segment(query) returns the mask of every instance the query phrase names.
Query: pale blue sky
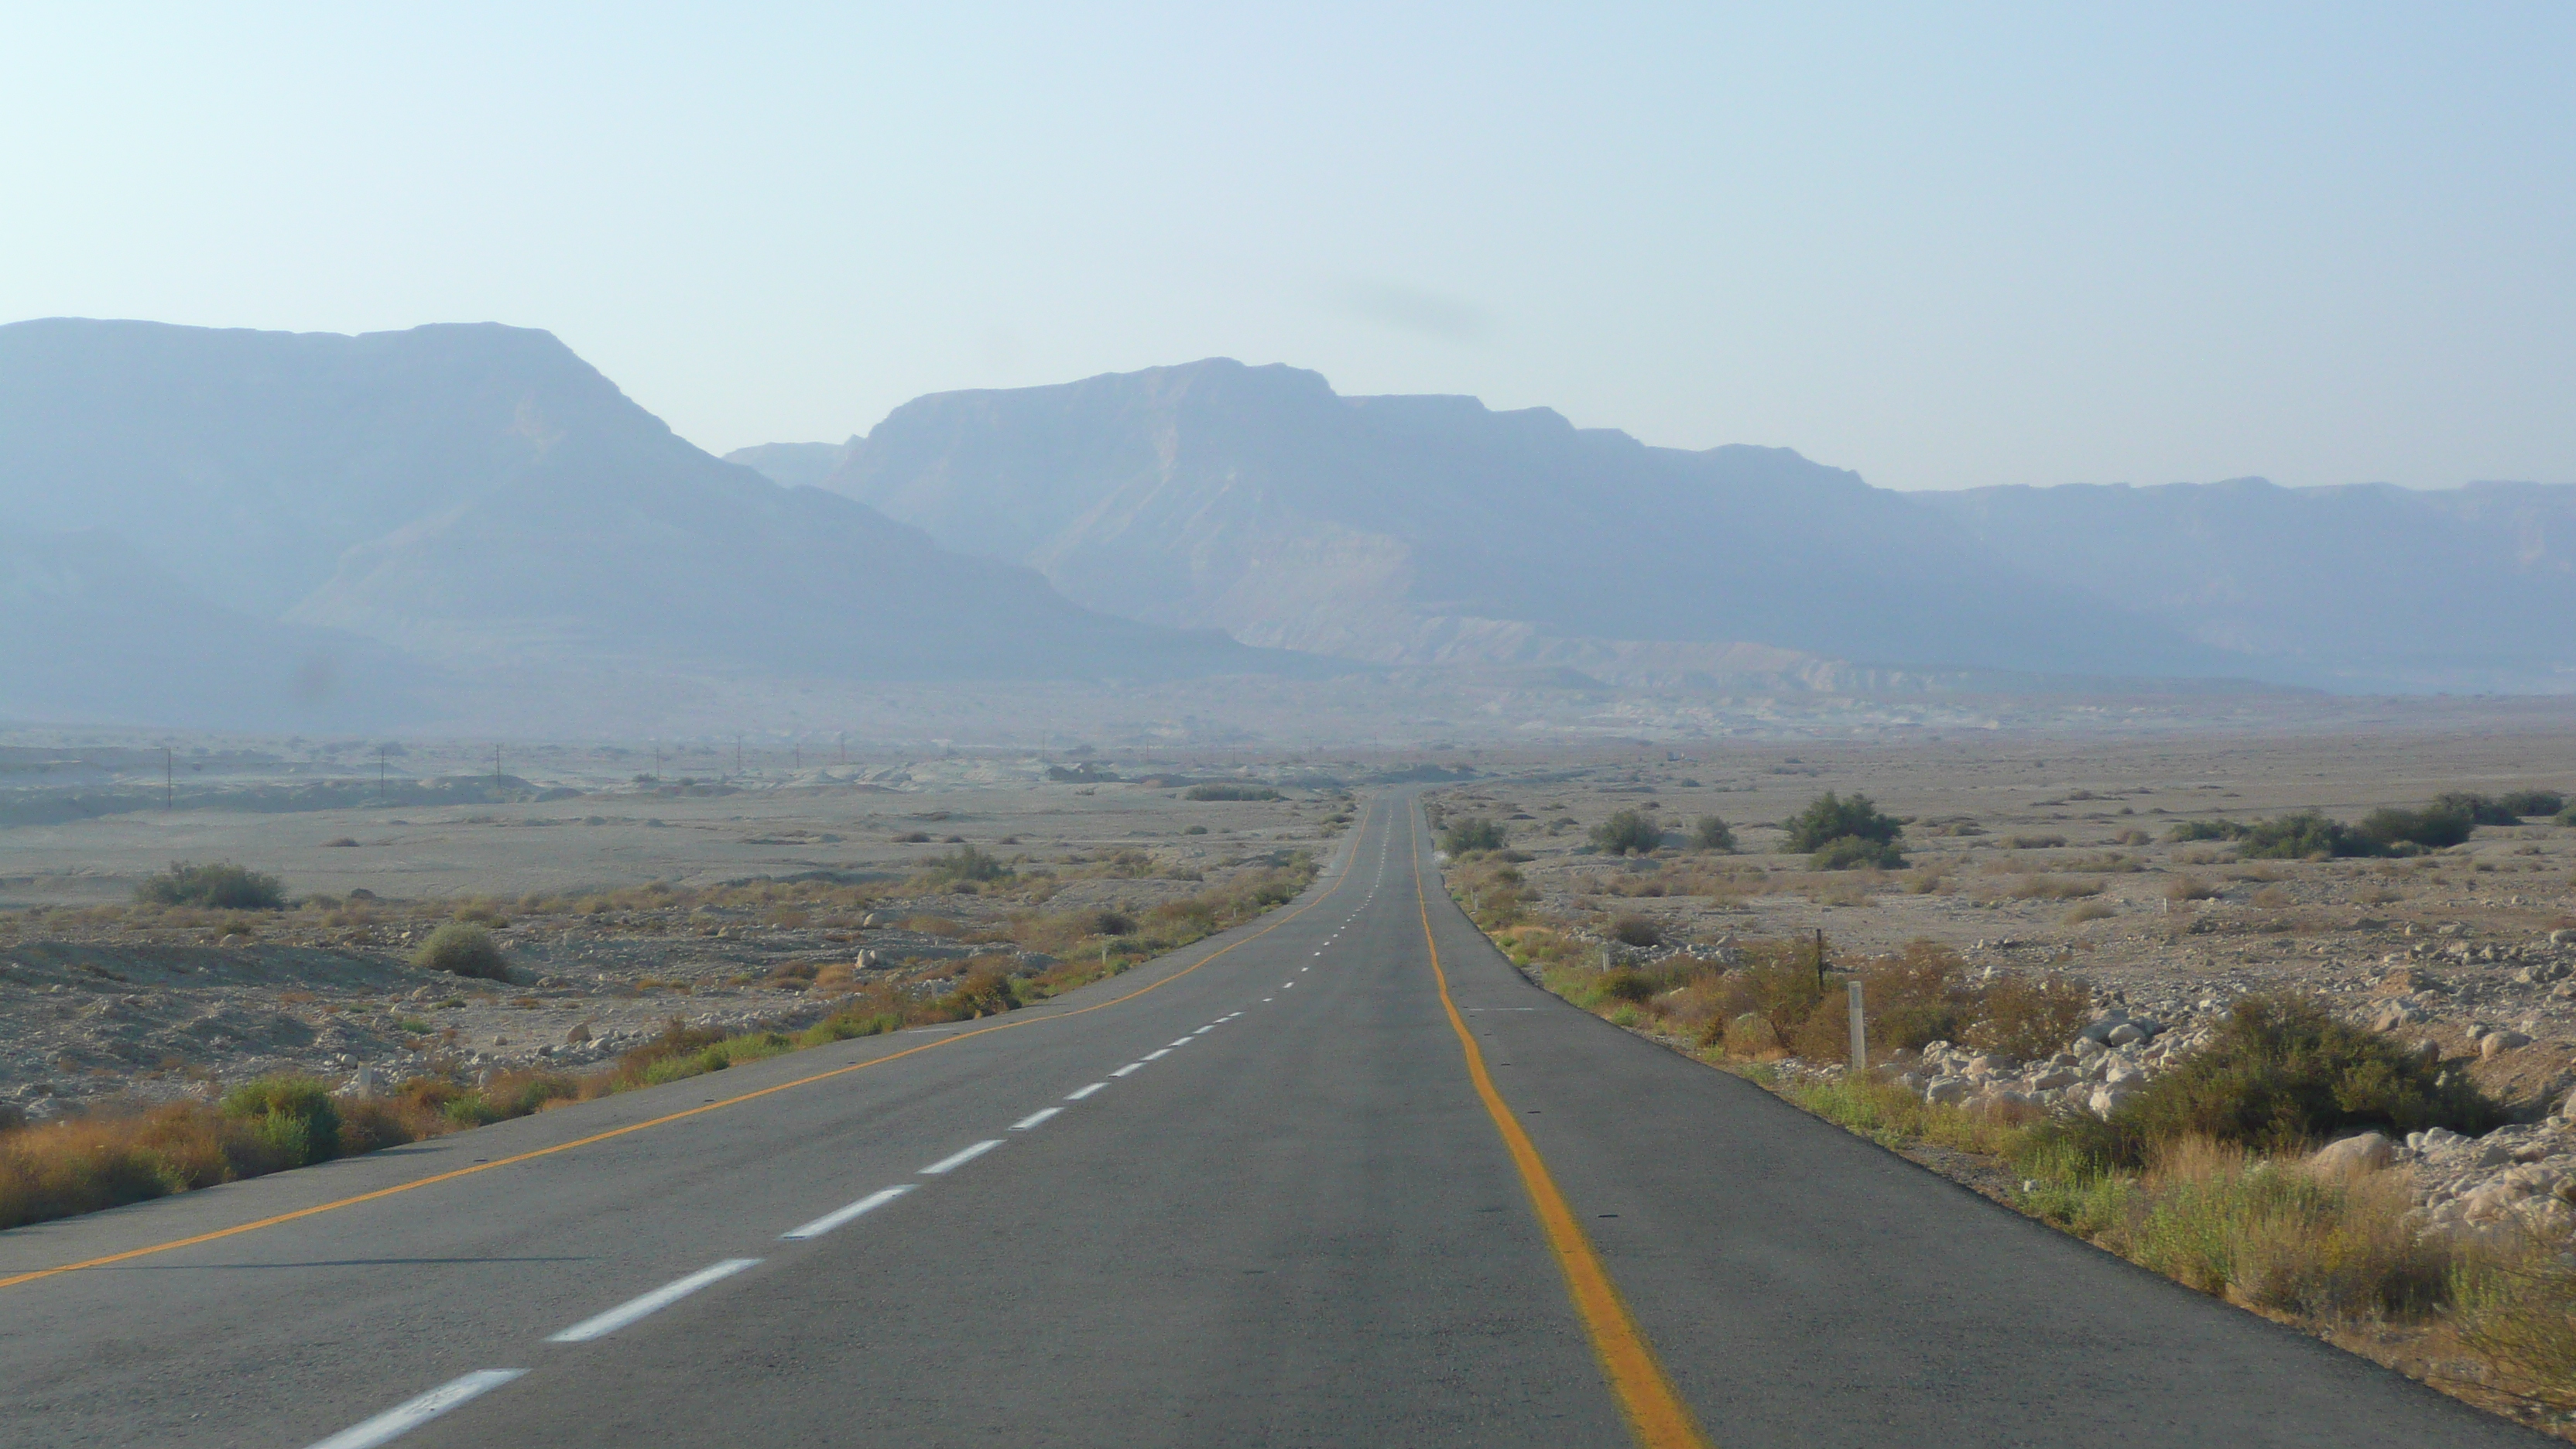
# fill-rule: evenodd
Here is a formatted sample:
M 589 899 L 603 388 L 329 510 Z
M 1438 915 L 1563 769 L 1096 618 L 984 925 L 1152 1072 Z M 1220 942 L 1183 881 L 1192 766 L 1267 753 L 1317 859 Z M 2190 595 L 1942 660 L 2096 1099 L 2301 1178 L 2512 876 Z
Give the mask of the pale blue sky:
M 1216 354 L 1318 368 L 1344 391 L 1466 392 L 1679 446 L 1780 443 L 1896 487 L 2267 476 L 2290 483 L 2576 477 L 2576 6 L 1975 8 L 1301 5 L 1254 8 L 1189 6 L 10 6 L 0 31 L 0 319 L 69 314 L 340 332 L 484 318 L 551 329 L 701 446 L 847 436 L 922 391 L 1047 382 Z

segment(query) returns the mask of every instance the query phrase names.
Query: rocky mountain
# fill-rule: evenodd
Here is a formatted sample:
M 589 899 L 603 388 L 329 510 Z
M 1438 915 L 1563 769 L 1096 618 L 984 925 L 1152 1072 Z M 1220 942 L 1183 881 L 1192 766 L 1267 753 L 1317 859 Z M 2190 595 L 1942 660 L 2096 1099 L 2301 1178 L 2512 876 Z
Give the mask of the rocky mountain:
M 1895 686 L 1996 671 L 2099 675 L 2221 675 L 2246 672 L 2249 660 L 2111 600 L 2020 566 L 1955 520 L 1784 449 L 1735 446 L 1694 452 L 1647 446 L 1614 430 L 1577 428 L 1549 409 L 1495 412 L 1463 396 L 1340 397 L 1314 372 L 1217 359 L 1048 387 L 938 394 L 908 402 L 846 448 L 827 486 L 922 528 L 947 547 L 1035 567 L 1072 599 L 1102 611 L 1177 627 L 1218 627 L 1249 643 L 1383 662 L 1566 665 L 1611 679 Z
M 179 721 L 206 728 L 259 728 L 285 722 L 307 729 L 361 729 L 419 715 L 424 670 L 370 641 L 336 631 L 267 620 L 224 608 L 168 575 L 113 536 L 93 529 L 63 534 L 0 526 L 0 719 Z
M 842 679 L 1158 678 L 1271 667 L 1279 663 L 1210 630 L 1193 633 L 1103 615 L 1071 603 L 1025 567 L 959 554 L 841 494 L 784 487 L 691 447 L 547 333 L 491 325 L 437 326 L 359 336 L 218 330 L 52 318 L 0 327 L 0 517 L 12 520 L 14 586 L 45 600 L 63 652 L 88 663 L 44 687 L 48 711 L 95 709 L 91 717 L 193 722 L 199 697 L 176 687 L 152 693 L 162 643 L 122 623 L 107 595 L 129 595 L 165 614 L 190 614 L 215 672 L 244 650 L 308 651 L 321 639 L 454 672 L 622 657 L 647 669 L 675 665 Z M 42 580 L 107 578 L 111 563 L 132 586 L 62 590 Z M 279 722 L 297 721 L 292 691 L 279 697 Z
M 2362 690 L 2556 691 L 2576 685 L 2576 485 L 2476 482 L 2458 490 L 2421 491 L 2378 485 L 2289 489 L 2251 477 L 2206 485 L 2002 487 L 1908 496 L 2031 573 L 2168 621 L 2208 645 Z

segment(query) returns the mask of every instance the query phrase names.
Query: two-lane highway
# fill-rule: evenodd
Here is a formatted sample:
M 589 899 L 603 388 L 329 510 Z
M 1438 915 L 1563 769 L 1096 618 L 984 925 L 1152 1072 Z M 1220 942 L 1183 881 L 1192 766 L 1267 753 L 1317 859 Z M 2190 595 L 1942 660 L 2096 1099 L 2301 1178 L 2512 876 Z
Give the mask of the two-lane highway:
M 1546 996 L 1522 980 L 1442 897 L 1411 797 L 1372 800 L 1329 875 L 1296 904 L 1168 960 L 1000 1020 L 839 1045 L 327 1167 L 0 1235 L 0 1443 L 296 1446 L 699 1443 L 1374 1444 L 2074 1444 L 2105 1438 L 2215 1444 L 2511 1444 L 2533 1439 L 2347 1356 L 2138 1272 Z

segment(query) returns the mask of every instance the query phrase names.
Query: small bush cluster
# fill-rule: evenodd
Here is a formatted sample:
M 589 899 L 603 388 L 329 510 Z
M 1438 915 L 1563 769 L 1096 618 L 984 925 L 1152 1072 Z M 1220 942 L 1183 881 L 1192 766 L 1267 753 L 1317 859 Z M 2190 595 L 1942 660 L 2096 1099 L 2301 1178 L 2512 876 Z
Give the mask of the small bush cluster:
M 279 910 L 285 905 L 283 884 L 277 877 L 228 863 L 199 864 L 178 862 L 138 884 L 135 894 L 138 903 L 219 910 Z
M 508 981 L 508 965 L 494 937 L 482 926 L 462 921 L 451 921 L 436 928 L 413 955 L 412 964 L 419 969 L 443 972 L 469 978 Z
M 1864 868 L 1899 869 L 1905 864 L 1899 845 L 1903 822 L 1878 810 L 1867 795 L 1855 793 L 1846 799 L 1829 790 L 1784 823 L 1783 851 L 1812 853 L 1811 866 L 1819 871 Z
M 1663 833 L 1661 827 L 1641 810 L 1626 808 L 1615 812 L 1589 833 L 1590 843 L 1600 852 L 1614 855 L 1649 855 L 1661 846 Z
M 1738 843 L 1732 827 L 1721 817 L 1714 815 L 1704 815 L 1695 820 L 1690 833 L 1691 844 L 1702 850 L 1721 853 L 1734 853 L 1738 848 Z
M 2144 1168 L 2160 1145 L 2191 1138 L 2261 1151 L 2298 1152 L 2352 1131 L 2375 1129 L 2397 1134 L 2438 1126 L 2475 1136 L 2502 1124 L 2506 1116 L 2463 1071 L 2450 1070 L 2408 1045 L 2341 1020 L 2311 998 L 2274 994 L 2244 998 L 2213 1042 L 2158 1077 L 2104 1121 L 2074 1119 L 2066 1129 L 2077 1148 L 2109 1168 Z
M 1183 793 L 1183 798 L 1193 801 L 1219 801 L 1242 802 L 1276 801 L 1284 798 L 1278 790 L 1264 786 L 1233 784 L 1205 783 L 1188 787 Z
M 1500 823 L 1484 817 L 1468 817 L 1451 824 L 1442 835 L 1442 849 L 1454 858 L 1477 852 L 1496 851 L 1506 848 L 1508 837 L 1506 828 Z
M 925 874 L 933 884 L 955 884 L 961 882 L 985 883 L 1005 879 L 1013 874 L 1000 859 L 972 845 L 961 845 L 955 851 L 933 858 L 926 867 Z

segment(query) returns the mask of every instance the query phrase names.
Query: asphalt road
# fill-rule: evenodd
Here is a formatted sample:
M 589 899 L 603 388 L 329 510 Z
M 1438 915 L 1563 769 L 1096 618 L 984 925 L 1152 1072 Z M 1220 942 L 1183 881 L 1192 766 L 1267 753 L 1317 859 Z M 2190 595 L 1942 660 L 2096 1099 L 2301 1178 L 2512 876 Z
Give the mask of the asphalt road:
M 1522 981 L 1440 894 L 1410 797 L 1373 800 L 1328 876 L 1295 905 L 1149 967 L 999 1020 L 841 1044 L 386 1153 L 0 1236 L 0 1444 L 301 1446 L 950 1444 L 1257 1445 L 2499 1445 L 2543 1442 L 2357 1359 L 2119 1263 L 1711 1071 L 1566 1007 Z

